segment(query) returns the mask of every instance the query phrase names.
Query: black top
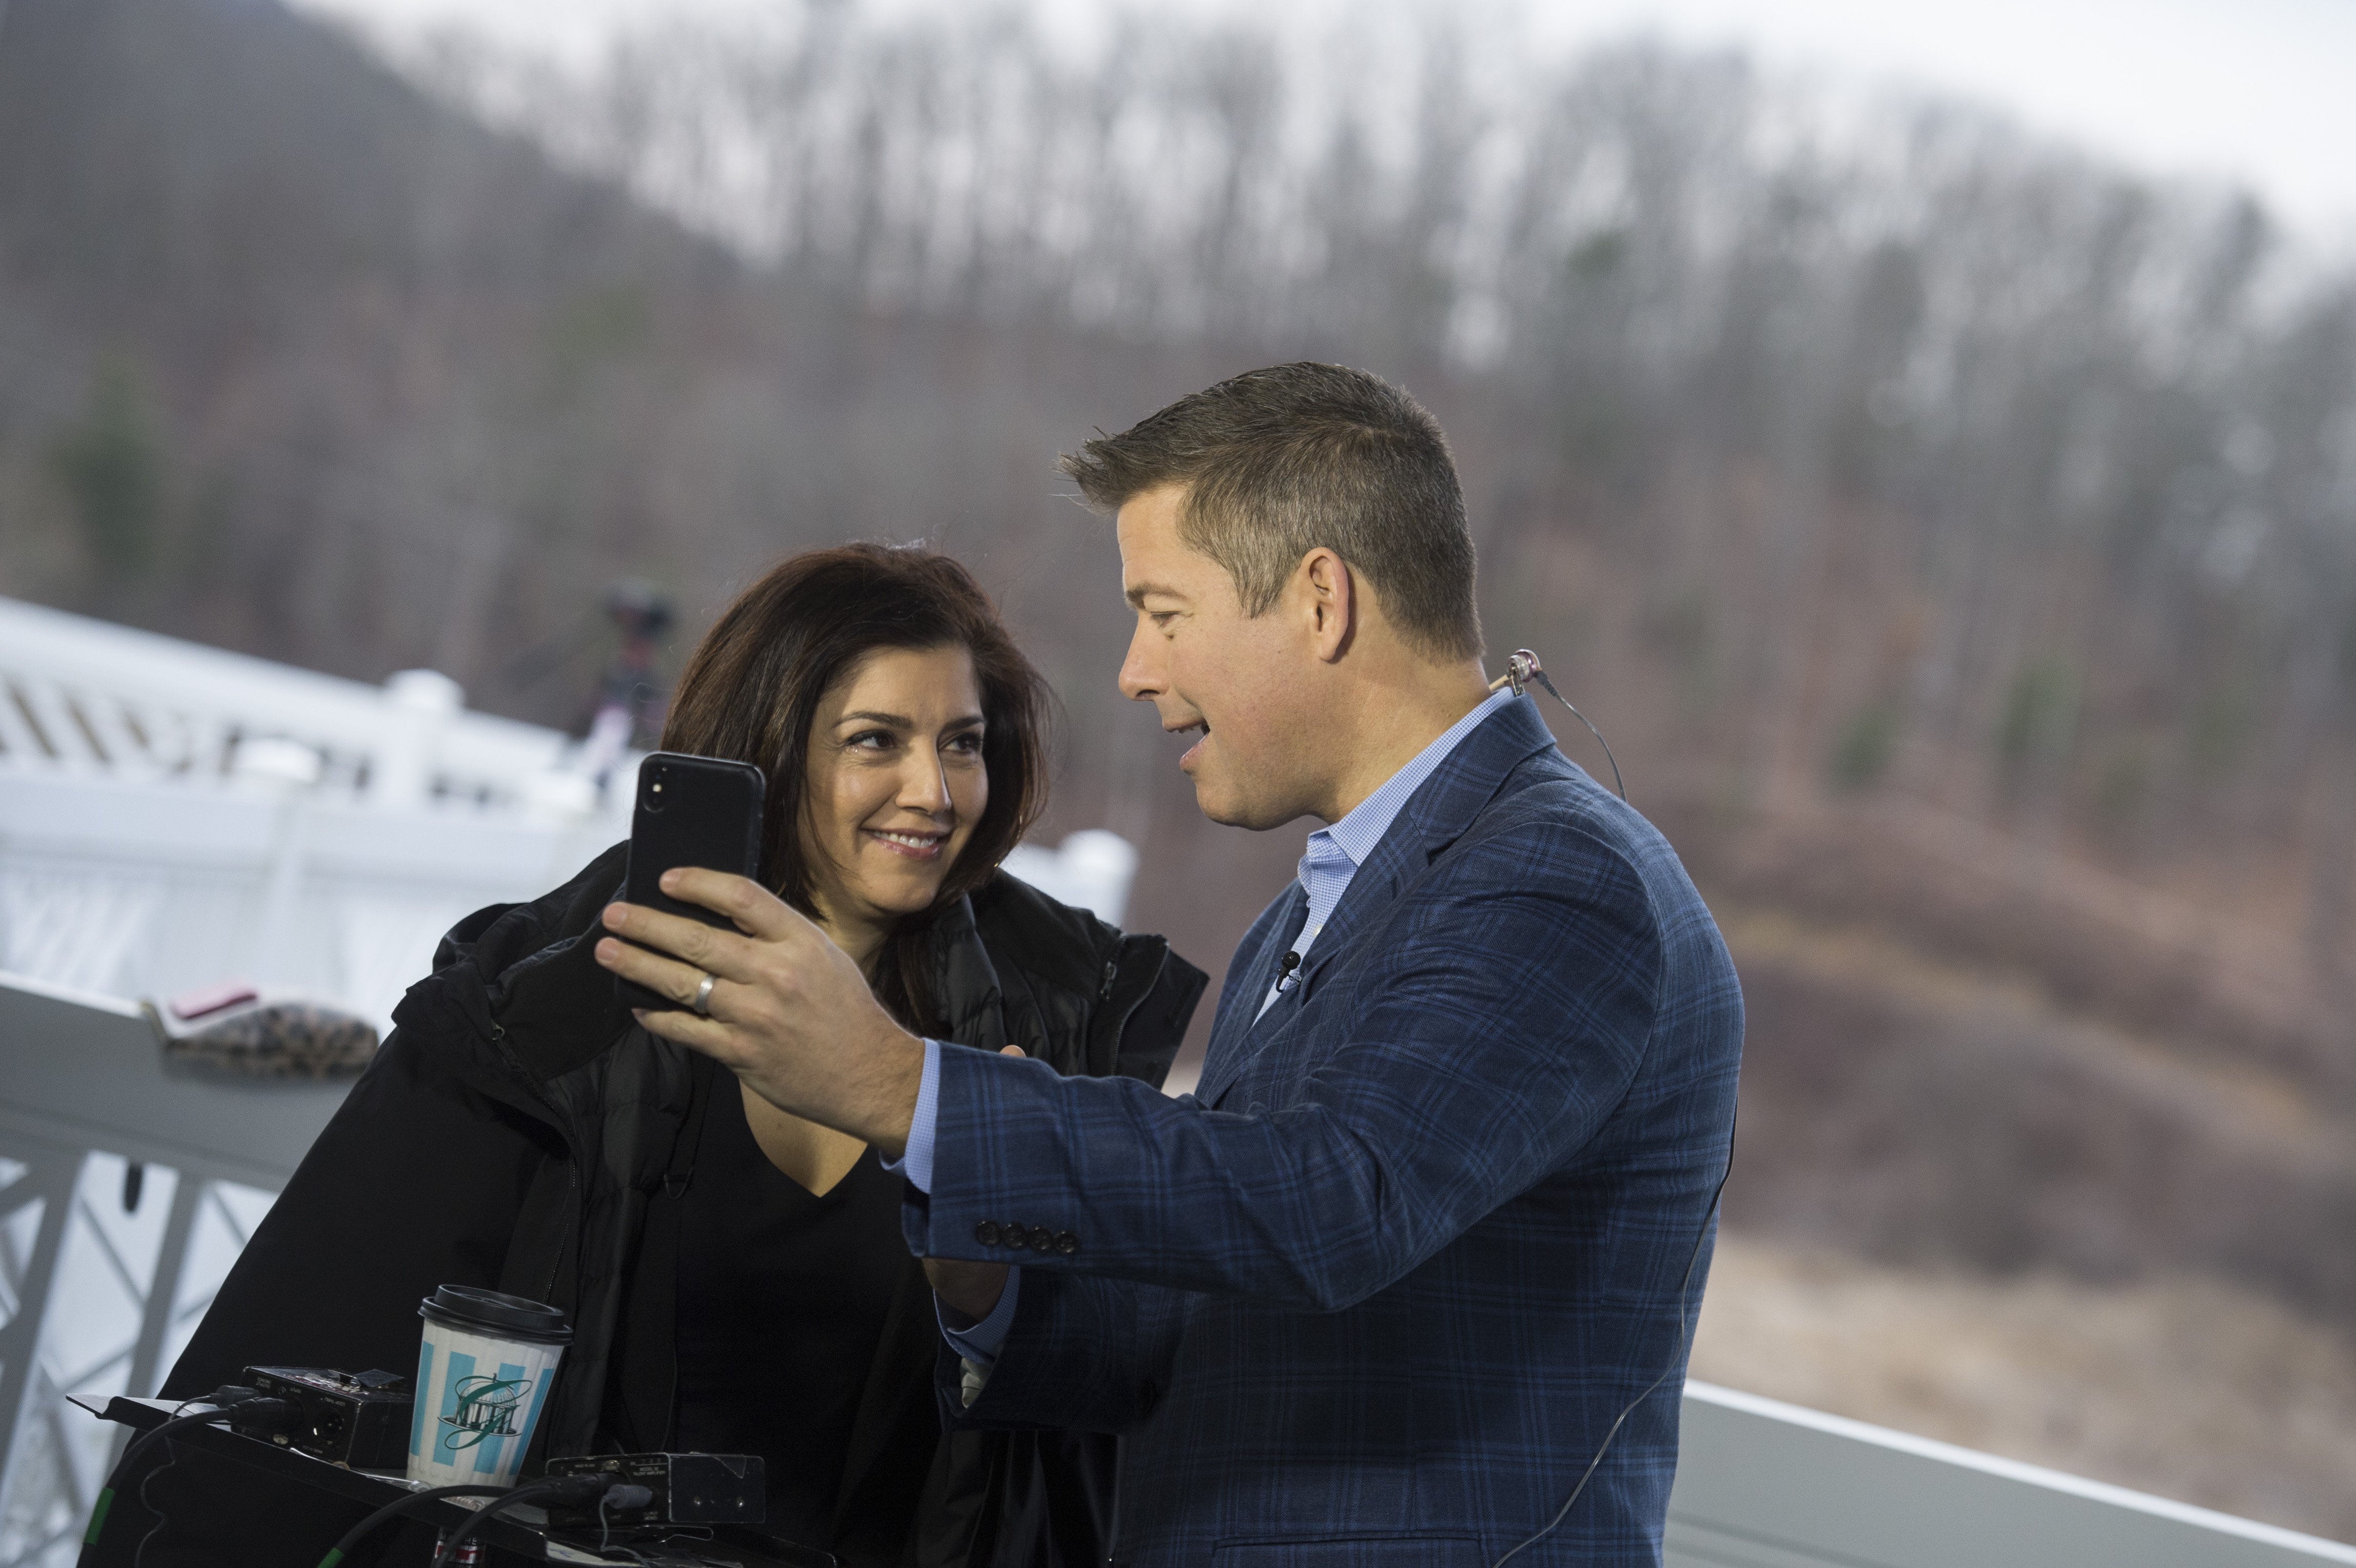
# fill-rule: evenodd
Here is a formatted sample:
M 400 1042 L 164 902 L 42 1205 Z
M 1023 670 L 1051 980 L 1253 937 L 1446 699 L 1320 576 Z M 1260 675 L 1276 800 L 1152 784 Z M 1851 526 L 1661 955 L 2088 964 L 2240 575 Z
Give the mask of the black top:
M 893 1296 L 911 1262 L 899 1229 L 903 1178 L 884 1169 L 871 1148 L 828 1193 L 815 1197 L 769 1162 L 752 1136 L 735 1079 L 717 1073 L 681 1213 L 676 1299 L 678 1388 L 674 1447 L 680 1451 L 759 1454 L 767 1467 L 768 1529 L 808 1545 L 829 1546 L 847 1445 Z
M 397 1008 L 395 1028 L 253 1235 L 161 1392 L 181 1400 L 230 1381 L 254 1364 L 357 1369 L 413 1366 L 420 1337 L 419 1299 L 446 1282 L 473 1285 L 559 1306 L 575 1328 L 534 1436 L 533 1457 L 665 1445 L 677 1416 L 677 1290 L 681 1209 L 654 1178 L 679 1154 L 701 1058 L 636 1026 L 594 955 L 601 912 L 623 885 L 626 841 L 538 901 L 488 908 L 459 923 Z M 1011 1489 L 1017 1480 L 1053 1499 L 1052 1525 L 1073 1496 L 1110 1500 L 1113 1438 L 1097 1434 L 978 1431 L 944 1444 L 936 1381 L 942 1346 L 920 1272 L 910 1264 L 873 1360 L 839 1490 L 835 1555 L 859 1568 L 896 1568 L 920 1536 L 926 1567 L 1045 1561 Z M 948 1039 L 989 1051 L 1012 1043 L 1064 1073 L 1162 1079 L 1206 981 L 1158 937 L 1126 935 L 1001 873 L 931 921 L 927 957 Z M 134 1476 L 115 1489 L 112 1518 L 153 1525 Z M 169 1531 L 147 1552 L 150 1568 L 161 1561 Z M 1065 1560 L 1101 1563 L 1102 1547 Z

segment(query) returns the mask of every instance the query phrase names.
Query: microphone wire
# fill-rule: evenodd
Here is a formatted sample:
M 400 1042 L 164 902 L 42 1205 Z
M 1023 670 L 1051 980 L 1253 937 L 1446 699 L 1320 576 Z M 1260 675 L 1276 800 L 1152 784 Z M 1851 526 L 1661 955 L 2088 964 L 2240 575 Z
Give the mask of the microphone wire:
M 1547 1524 L 1505 1552 L 1491 1567 L 1501 1568 L 1520 1552 L 1543 1540 L 1564 1522 L 1605 1456 L 1609 1448 L 1629 1416 L 1667 1381 L 1683 1362 L 1690 1349 L 1691 1324 L 1687 1307 L 1687 1293 L 1703 1245 L 1717 1217 L 1734 1159 L 1733 1133 L 1740 1115 L 1730 1123 L 1730 1146 L 1726 1165 L 1701 1221 L 1678 1289 L 1678 1351 L 1657 1377 L 1619 1412 L 1569 1497 Z
M 1625 804 L 1628 799 L 1616 758 L 1599 728 L 1561 694 L 1547 674 L 1534 651 L 1525 648 L 1516 650 L 1509 656 L 1507 674 L 1491 682 L 1492 692 L 1509 686 L 1517 696 L 1522 695 L 1526 683 L 1534 681 L 1548 693 L 1588 729 L 1601 747 L 1613 774 L 1615 791 Z

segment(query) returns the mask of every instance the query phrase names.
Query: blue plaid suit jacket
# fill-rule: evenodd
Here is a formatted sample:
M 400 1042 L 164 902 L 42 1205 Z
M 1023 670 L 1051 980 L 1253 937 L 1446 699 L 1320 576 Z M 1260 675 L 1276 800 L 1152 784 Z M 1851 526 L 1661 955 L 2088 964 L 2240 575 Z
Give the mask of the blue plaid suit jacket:
M 1526 700 L 1484 720 L 1412 798 L 1358 872 L 1291 987 L 1262 1018 L 1253 1017 L 1306 912 L 1295 883 L 1256 921 L 1231 965 L 1198 1093 L 1171 1101 L 1133 1080 L 1059 1079 L 1044 1066 L 958 1049 L 942 1052 L 932 1193 L 911 1195 L 903 1218 L 916 1252 L 1025 1265 L 1016 1319 L 982 1396 L 960 1411 L 945 1355 L 942 1401 L 949 1420 L 984 1425 L 1079 1426 L 1124 1434 L 1115 1563 L 1295 1568 L 1487 1565 L 1555 1516 L 1622 1408 L 1668 1371 L 1625 1422 L 1568 1519 L 1516 1564 L 1655 1564 L 1676 1457 L 1685 1340 L 1707 1271 L 1711 1201 L 1729 1155 L 1742 1025 L 1738 982 L 1715 925 L 1669 847 L 1651 826 L 1564 758 Z

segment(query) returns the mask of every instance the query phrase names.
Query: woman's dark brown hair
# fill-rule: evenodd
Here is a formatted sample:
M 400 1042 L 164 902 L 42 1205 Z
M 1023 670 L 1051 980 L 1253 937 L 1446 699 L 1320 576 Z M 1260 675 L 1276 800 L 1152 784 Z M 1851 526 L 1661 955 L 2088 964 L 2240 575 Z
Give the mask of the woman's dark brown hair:
M 1047 795 L 1047 733 L 1052 700 L 1044 679 L 1016 646 L 987 595 L 962 564 L 929 549 L 860 543 L 797 554 L 774 568 L 727 606 L 692 654 L 677 688 L 660 741 L 666 751 L 752 763 L 767 776 L 759 880 L 805 915 L 814 913 L 803 836 L 809 740 L 823 693 L 865 656 L 877 650 L 963 647 L 971 658 L 982 702 L 989 800 L 972 836 L 945 877 L 933 909 L 900 922 L 875 977 L 877 996 L 912 1029 L 935 1026 L 924 942 L 934 912 L 980 886 L 1042 814 Z

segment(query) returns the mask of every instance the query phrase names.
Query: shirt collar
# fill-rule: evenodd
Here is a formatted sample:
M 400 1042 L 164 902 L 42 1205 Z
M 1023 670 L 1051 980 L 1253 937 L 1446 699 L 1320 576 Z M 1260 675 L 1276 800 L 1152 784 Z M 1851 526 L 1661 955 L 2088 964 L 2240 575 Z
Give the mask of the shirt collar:
M 1364 864 L 1412 795 L 1472 731 L 1499 708 L 1515 699 L 1515 693 L 1502 688 L 1460 719 L 1340 820 L 1310 835 L 1309 855 L 1317 858 L 1322 838 L 1346 856 L 1354 868 Z

